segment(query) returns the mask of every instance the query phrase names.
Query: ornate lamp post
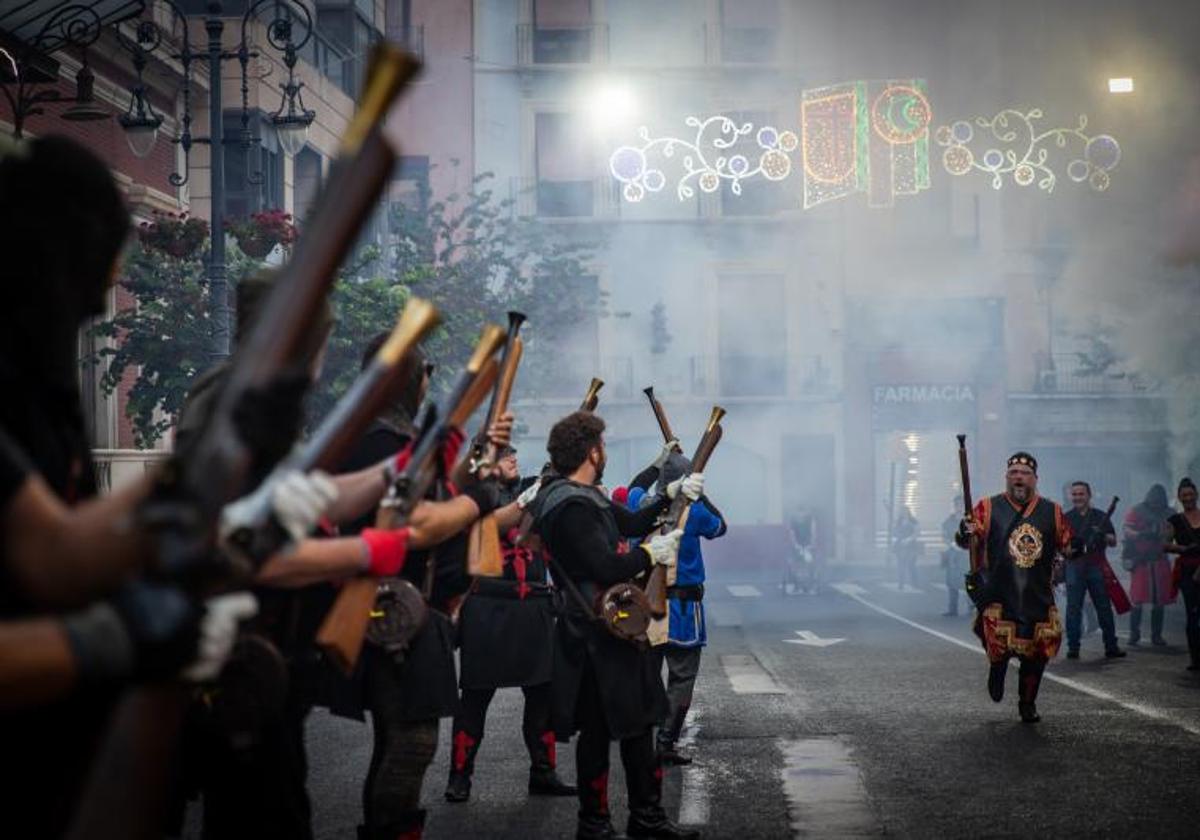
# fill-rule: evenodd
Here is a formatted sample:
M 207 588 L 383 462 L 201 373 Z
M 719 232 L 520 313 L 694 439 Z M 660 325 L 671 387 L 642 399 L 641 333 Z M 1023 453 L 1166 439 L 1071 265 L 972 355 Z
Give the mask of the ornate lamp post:
M 20 138 L 25 117 L 44 113 L 48 104 L 69 104 L 60 117 L 75 121 L 106 119 L 109 113 L 93 103 L 94 76 L 87 63 L 87 48 L 97 42 L 105 28 L 110 28 L 130 56 L 136 78 L 127 109 L 117 117 L 133 155 L 144 158 L 153 151 L 163 120 L 151 104 L 144 78 L 151 54 L 162 54 L 180 63 L 183 72 L 182 109 L 179 134 L 169 139 L 183 150 L 183 169 L 168 176 L 172 186 L 187 184 L 191 148 L 197 143 L 210 145 L 211 244 L 207 268 L 212 304 L 210 357 L 216 363 L 229 353 L 229 320 L 224 228 L 225 149 L 221 68 L 224 61 L 238 61 L 241 69 L 241 133 L 236 143 L 247 157 L 258 142 L 250 130 L 249 61 L 262 55 L 250 43 L 248 28 L 267 9 L 271 19 L 265 21 L 268 44 L 281 55 L 288 75 L 280 84 L 280 107 L 269 117 L 285 154 L 294 155 L 302 149 L 316 112 L 304 107 L 302 96 L 303 83 L 294 76 L 298 53 L 313 35 L 311 11 L 299 0 L 254 0 L 242 16 L 239 42 L 233 50 L 223 49 L 223 4 L 218 0 L 207 2 L 203 20 L 208 39 L 203 50 L 193 46 L 189 17 L 174 0 L 129 0 L 108 6 L 103 16 L 96 11 L 99 5 L 78 0 L 62 0 L 56 5 L 50 2 L 27 13 L 27 6 L 0 13 L 0 26 L 19 46 L 10 51 L 0 40 L 0 91 L 8 99 L 14 118 L 14 136 Z M 209 134 L 205 137 L 192 135 L 192 69 L 196 62 L 207 62 L 209 89 Z M 76 97 L 64 97 L 53 85 L 57 80 L 57 65 L 48 55 L 69 45 L 83 50 L 83 65 L 76 75 Z M 177 40 L 143 12 L 156 1 L 166 6 L 183 35 Z M 133 38 L 121 31 L 120 24 L 137 19 Z M 260 172 L 248 175 L 250 183 L 262 183 Z
M 212 304 L 212 360 L 217 363 L 229 353 L 229 319 L 224 226 L 225 170 L 221 64 L 225 61 L 239 61 L 241 72 L 242 109 L 240 145 L 247 156 L 256 143 L 249 129 L 250 113 L 248 102 L 248 61 L 261 55 L 250 46 L 247 29 L 260 11 L 270 5 L 273 17 L 267 24 L 267 39 L 273 48 L 282 53 L 288 79 L 279 85 L 282 94 L 280 107 L 270 118 L 285 154 L 294 155 L 302 149 L 315 113 L 304 108 L 301 92 L 305 84 L 294 77 L 297 53 L 312 36 L 313 22 L 308 8 L 297 0 L 256 0 L 243 14 L 239 44 L 231 51 L 224 50 L 222 40 L 225 25 L 219 0 L 208 2 L 204 25 L 208 37 L 205 51 L 193 48 L 188 17 L 173 0 L 158 0 L 169 8 L 182 30 L 182 37 L 170 57 L 180 62 L 183 72 L 181 131 L 170 141 L 180 146 L 184 154 L 183 172 L 170 175 L 171 184 L 179 187 L 188 181 L 188 164 L 193 144 L 202 143 L 210 146 L 211 210 L 210 226 L 211 240 L 207 270 Z M 171 43 L 160 26 L 150 18 L 140 22 L 133 40 L 117 33 L 131 56 L 137 79 L 131 91 L 129 108 L 119 119 L 133 153 L 141 158 L 152 152 L 162 120 L 147 98 L 143 75 L 150 55 Z M 193 62 L 207 61 L 209 85 L 209 136 L 199 137 L 192 135 L 191 72 Z M 251 176 L 252 182 L 261 183 L 261 177 Z

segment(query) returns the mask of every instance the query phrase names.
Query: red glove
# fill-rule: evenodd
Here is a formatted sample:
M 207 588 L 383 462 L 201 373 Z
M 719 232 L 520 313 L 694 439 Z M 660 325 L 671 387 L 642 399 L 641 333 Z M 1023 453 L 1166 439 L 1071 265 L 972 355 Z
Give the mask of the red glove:
M 445 475 L 449 477 L 457 463 L 460 450 L 465 440 L 465 434 L 460 428 L 452 426 L 446 432 L 441 451 L 442 463 Z
M 399 573 L 405 562 L 409 530 L 405 528 L 390 530 L 367 528 L 359 534 L 367 550 L 368 557 L 367 574 L 377 577 L 393 576 Z

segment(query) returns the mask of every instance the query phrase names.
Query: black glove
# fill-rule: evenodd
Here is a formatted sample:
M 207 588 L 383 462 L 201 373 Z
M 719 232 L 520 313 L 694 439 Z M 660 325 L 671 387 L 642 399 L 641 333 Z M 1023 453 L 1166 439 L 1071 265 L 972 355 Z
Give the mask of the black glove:
M 501 487 L 496 479 L 488 479 L 471 483 L 462 490 L 463 495 L 473 500 L 479 508 L 481 517 L 487 515 L 500 506 L 501 498 Z
M 104 681 L 131 678 L 139 680 L 156 680 L 171 678 L 196 657 L 202 609 L 179 589 L 172 586 L 135 581 L 123 587 L 111 600 L 99 603 L 67 617 L 64 623 L 83 681 Z
M 1084 548 L 1087 553 L 1093 553 L 1103 551 L 1107 545 L 1106 535 L 1102 534 L 1093 534 L 1086 540 Z
M 956 535 L 956 542 L 960 547 L 964 547 L 968 545 L 972 534 L 972 530 L 966 518 L 960 519 Z
M 1072 558 L 1081 556 L 1087 551 L 1087 547 L 1084 541 L 1081 537 L 1076 536 L 1071 538 L 1069 545 L 1070 549 L 1070 555 Z

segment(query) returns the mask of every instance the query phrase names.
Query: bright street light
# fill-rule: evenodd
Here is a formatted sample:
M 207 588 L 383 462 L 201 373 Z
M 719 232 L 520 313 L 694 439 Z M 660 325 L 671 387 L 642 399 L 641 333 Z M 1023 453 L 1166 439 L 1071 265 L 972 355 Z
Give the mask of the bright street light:
M 625 84 L 610 82 L 602 85 L 591 93 L 588 103 L 588 111 L 594 127 L 599 130 L 624 126 L 634 117 L 636 110 L 636 99 L 631 89 Z
M 1108 86 L 1110 93 L 1129 93 L 1134 91 L 1134 83 L 1132 78 L 1128 77 L 1120 77 L 1118 78 L 1110 78 L 1108 81 Z

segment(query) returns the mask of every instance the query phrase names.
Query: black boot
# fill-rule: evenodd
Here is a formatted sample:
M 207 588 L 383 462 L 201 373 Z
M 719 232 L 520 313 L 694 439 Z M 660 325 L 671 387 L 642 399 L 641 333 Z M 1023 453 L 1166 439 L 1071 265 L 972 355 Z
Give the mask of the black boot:
M 1130 613 L 1130 634 L 1128 642 L 1129 646 L 1138 646 L 1140 642 L 1140 631 L 1142 616 L 1142 607 L 1139 605 L 1132 607 Z
M 1019 697 L 1018 710 L 1022 722 L 1030 724 L 1040 722 L 1040 717 L 1036 708 L 1036 701 L 1045 664 L 1022 659 L 1019 671 Z
M 395 822 L 370 828 L 363 826 L 358 826 L 357 831 L 358 840 L 422 840 L 426 811 L 421 809 L 401 813 L 399 819 Z
M 611 822 L 610 818 L 607 814 L 603 815 L 592 814 L 586 815 L 580 813 L 578 817 L 576 836 L 577 840 L 615 840 L 618 836 L 616 831 Z
M 990 665 L 987 685 L 989 695 L 994 702 L 998 703 L 1003 700 L 1005 685 L 1005 680 L 1008 668 L 1007 661 L 996 663 Z
M 700 831 L 683 828 L 670 820 L 660 806 L 644 806 L 631 811 L 626 832 L 627 836 L 631 838 L 668 838 L 672 840 L 697 840 L 700 836 Z
M 530 796 L 574 796 L 578 793 L 576 786 L 565 783 L 557 775 L 555 768 L 551 767 L 544 767 L 534 766 L 530 768 L 528 790 Z
M 479 740 L 462 729 L 454 733 L 452 741 L 451 765 L 448 782 L 444 795 L 447 801 L 456 803 L 469 801 L 474 761 L 479 745 Z
M 556 774 L 556 744 L 554 732 L 548 730 L 535 735 L 531 730 L 524 733 L 531 761 L 528 788 L 528 793 L 532 796 L 573 796 L 577 794 L 577 788 L 562 781 Z
M 686 766 L 693 763 L 693 758 L 679 751 L 674 743 L 670 743 L 660 742 L 657 746 L 656 754 L 658 762 L 662 765 L 669 766 Z

